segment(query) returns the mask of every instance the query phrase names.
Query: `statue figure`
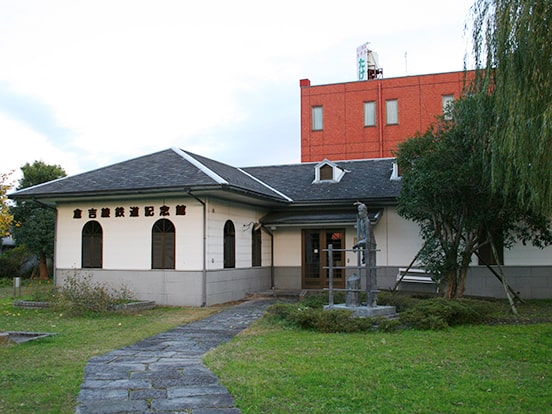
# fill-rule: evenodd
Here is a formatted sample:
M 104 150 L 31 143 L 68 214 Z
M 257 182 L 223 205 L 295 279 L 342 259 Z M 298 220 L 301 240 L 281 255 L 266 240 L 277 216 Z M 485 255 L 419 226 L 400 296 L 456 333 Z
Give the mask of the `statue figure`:
M 369 234 L 368 228 L 369 224 L 368 220 L 368 212 L 367 208 L 365 204 L 361 202 L 353 203 L 358 206 L 357 209 L 358 210 L 356 228 L 357 226 L 357 243 L 353 247 L 354 250 L 361 248 L 363 252 L 362 263 L 365 263 L 365 251 L 368 241 Z

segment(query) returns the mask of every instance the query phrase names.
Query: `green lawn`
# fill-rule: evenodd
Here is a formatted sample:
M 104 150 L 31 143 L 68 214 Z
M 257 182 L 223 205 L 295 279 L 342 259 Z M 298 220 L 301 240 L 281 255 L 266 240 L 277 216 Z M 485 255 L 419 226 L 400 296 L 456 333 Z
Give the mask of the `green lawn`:
M 73 413 L 86 362 L 91 357 L 135 342 L 158 333 L 206 316 L 221 308 L 158 308 L 137 313 L 115 313 L 101 316 L 69 317 L 62 313 L 51 310 L 27 310 L 14 308 L 5 288 L 0 294 L 0 331 L 13 331 L 56 332 L 54 336 L 17 345 L 0 346 L 0 413 L 56 413 Z
M 238 405 L 245 414 L 262 413 L 500 413 L 552 413 L 552 323 L 499 325 L 491 326 L 463 326 L 441 331 L 421 331 L 407 330 L 394 333 L 325 334 L 295 330 L 261 320 L 233 341 L 210 352 L 205 360 L 236 398 Z M 549 315 L 552 304 L 543 302 Z
M 229 343 L 210 352 L 205 362 L 216 372 L 235 397 L 244 414 L 261 413 L 489 413 L 552 413 L 552 301 L 543 301 L 521 306 L 517 325 L 503 312 L 497 313 L 494 326 L 462 326 L 443 331 L 419 331 L 409 330 L 392 333 L 322 334 L 293 329 L 262 319 Z M 158 308 L 133 314 L 117 313 L 98 316 L 70 317 L 54 310 L 21 310 L 13 307 L 9 289 L 0 290 L 0 330 L 57 332 L 55 336 L 18 345 L 0 346 L 0 413 L 73 413 L 86 361 L 91 357 L 126 345 L 214 312 L 221 308 Z

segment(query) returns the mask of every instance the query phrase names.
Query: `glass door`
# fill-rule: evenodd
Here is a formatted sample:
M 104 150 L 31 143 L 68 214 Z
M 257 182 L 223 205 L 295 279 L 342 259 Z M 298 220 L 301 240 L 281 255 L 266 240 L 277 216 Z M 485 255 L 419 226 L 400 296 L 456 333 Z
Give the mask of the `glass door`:
M 329 269 L 325 269 L 329 265 L 328 252 L 324 251 L 328 248 L 328 244 L 332 243 L 333 249 L 345 249 L 344 239 L 345 235 L 344 230 L 313 229 L 305 229 L 302 235 L 303 239 L 302 282 L 302 289 L 321 289 L 329 287 Z M 344 288 L 345 284 L 343 273 L 343 269 L 334 269 L 334 288 Z M 344 266 L 345 253 L 341 251 L 334 251 L 333 256 L 333 266 L 340 267 Z

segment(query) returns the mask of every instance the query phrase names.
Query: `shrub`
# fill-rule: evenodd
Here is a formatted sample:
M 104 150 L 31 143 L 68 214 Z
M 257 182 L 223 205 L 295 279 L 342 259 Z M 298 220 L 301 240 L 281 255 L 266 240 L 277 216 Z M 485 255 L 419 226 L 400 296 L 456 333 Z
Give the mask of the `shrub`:
M 394 293 L 383 291 L 378 294 L 378 299 L 377 301 L 378 305 L 387 306 L 395 306 L 397 313 L 403 312 L 410 308 L 414 307 L 420 300 L 403 294 L 398 293 Z
M 80 314 L 88 312 L 100 313 L 109 311 L 114 309 L 116 305 L 122 302 L 132 300 L 134 295 L 124 286 L 118 289 L 113 288 L 104 283 L 91 281 L 92 276 L 88 274 L 81 275 L 76 272 L 72 275 L 68 275 L 65 279 L 64 284 L 58 296 L 57 306 L 66 310 L 73 314 Z
M 465 324 L 471 324 L 484 321 L 492 311 L 491 305 L 487 302 L 479 300 L 469 299 L 464 299 L 450 300 L 442 298 L 433 298 L 431 299 L 421 300 L 412 307 L 403 312 L 399 315 L 401 321 L 404 325 L 420 329 L 428 329 L 433 330 L 444 329 L 450 326 Z
M 384 318 L 359 318 L 352 315 L 353 312 L 348 310 L 324 310 L 320 305 L 315 308 L 306 306 L 303 303 L 291 304 L 280 303 L 270 306 L 267 310 L 266 314 L 268 318 L 272 318 L 298 328 L 326 333 L 347 333 L 358 332 L 377 329 L 387 331 L 393 331 L 399 326 L 399 321 L 391 321 Z
M 322 293 L 310 294 L 306 296 L 301 302 L 305 307 L 316 308 L 323 308 L 324 306 L 329 304 L 329 292 L 324 292 Z M 345 301 L 345 294 L 342 292 L 334 292 L 334 303 L 341 303 Z
M 481 323 L 488 319 L 494 310 L 492 303 L 483 300 L 469 299 L 450 300 L 441 298 L 418 299 L 403 295 L 382 291 L 377 304 L 397 307 L 399 319 L 390 319 L 382 317 L 366 318 L 352 317 L 352 311 L 344 310 L 323 310 L 321 295 L 312 296 L 307 300 L 295 304 L 281 303 L 273 305 L 267 309 L 267 317 L 294 327 L 322 332 L 355 332 L 371 330 L 390 332 L 405 326 L 417 329 L 430 330 L 438 330 L 447 328 L 454 325 Z

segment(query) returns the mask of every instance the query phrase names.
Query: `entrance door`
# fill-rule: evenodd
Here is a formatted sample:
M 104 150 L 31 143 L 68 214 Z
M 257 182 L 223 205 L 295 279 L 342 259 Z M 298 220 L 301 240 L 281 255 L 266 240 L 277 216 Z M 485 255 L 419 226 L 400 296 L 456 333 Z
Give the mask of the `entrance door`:
M 318 229 L 303 230 L 302 281 L 302 289 L 320 289 L 329 287 L 329 269 L 325 269 L 328 265 L 328 252 L 323 251 L 328 248 L 328 244 L 332 244 L 333 249 L 345 249 L 345 231 L 341 229 L 337 230 Z M 343 269 L 334 269 L 333 275 L 335 288 L 345 288 L 344 272 Z M 337 251 L 333 253 L 333 266 L 344 266 L 345 253 L 341 251 Z

